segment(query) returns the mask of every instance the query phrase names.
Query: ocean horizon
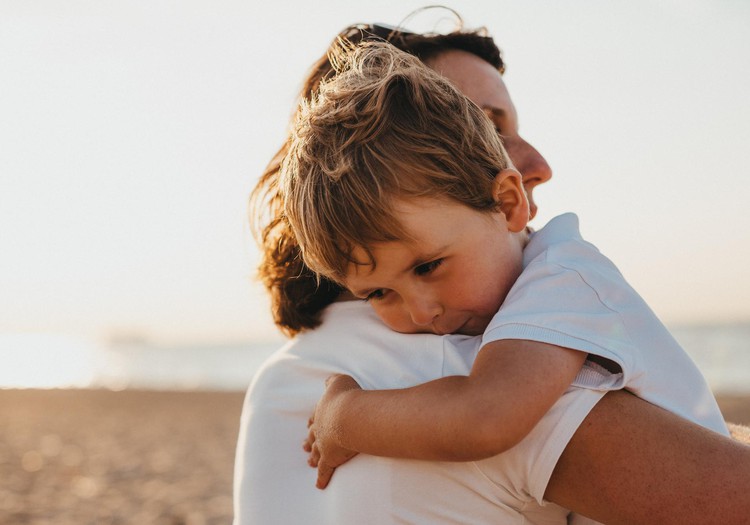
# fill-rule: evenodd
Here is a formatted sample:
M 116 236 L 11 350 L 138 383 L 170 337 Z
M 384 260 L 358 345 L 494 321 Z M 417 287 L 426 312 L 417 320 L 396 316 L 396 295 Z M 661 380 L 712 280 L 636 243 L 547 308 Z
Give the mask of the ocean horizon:
M 161 345 L 138 338 L 119 338 L 105 342 L 62 336 L 34 334 L 0 335 L 0 359 L 3 364 L 0 374 L 0 388 L 100 388 L 113 390 L 134 389 L 161 390 L 198 390 L 241 391 L 246 389 L 264 360 L 284 344 L 284 340 L 206 344 Z M 716 394 L 750 394 L 750 322 L 730 324 L 699 324 L 670 326 L 670 330 L 703 373 L 712 389 Z

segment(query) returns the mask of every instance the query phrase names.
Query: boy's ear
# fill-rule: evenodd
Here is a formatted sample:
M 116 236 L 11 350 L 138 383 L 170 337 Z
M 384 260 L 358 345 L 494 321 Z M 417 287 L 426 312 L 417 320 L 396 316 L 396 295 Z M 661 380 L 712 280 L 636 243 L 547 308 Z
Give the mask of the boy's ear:
M 522 183 L 522 178 L 519 172 L 514 169 L 504 169 L 497 174 L 493 183 L 493 198 L 498 204 L 498 208 L 504 215 L 510 231 L 515 232 L 519 232 L 525 229 L 529 220 L 530 210 L 528 199 Z

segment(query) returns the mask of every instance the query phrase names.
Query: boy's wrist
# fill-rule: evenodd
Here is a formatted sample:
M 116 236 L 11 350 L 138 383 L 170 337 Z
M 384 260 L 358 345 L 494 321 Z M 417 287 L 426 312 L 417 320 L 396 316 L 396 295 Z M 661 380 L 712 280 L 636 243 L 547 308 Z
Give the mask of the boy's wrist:
M 324 397 L 327 406 L 326 417 L 330 426 L 330 436 L 336 445 L 343 448 L 348 448 L 345 438 L 348 434 L 347 429 L 357 427 L 359 423 L 357 419 L 358 411 L 354 408 L 357 398 L 362 392 L 361 387 L 351 376 L 338 374 L 328 378 L 326 382 L 326 390 Z
M 333 419 L 335 423 L 335 443 L 340 447 L 348 449 L 356 450 L 356 447 L 352 447 L 351 439 L 347 439 L 347 437 L 352 438 L 355 431 L 363 425 L 362 417 L 366 412 L 357 408 L 363 392 L 358 386 L 355 388 L 339 392 L 334 406 Z

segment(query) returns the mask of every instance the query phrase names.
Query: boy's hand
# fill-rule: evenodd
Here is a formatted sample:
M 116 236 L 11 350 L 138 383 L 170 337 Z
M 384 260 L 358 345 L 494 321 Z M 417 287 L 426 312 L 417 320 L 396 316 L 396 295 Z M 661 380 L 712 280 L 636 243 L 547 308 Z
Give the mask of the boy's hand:
M 362 389 L 349 375 L 335 374 L 326 379 L 326 390 L 317 404 L 313 415 L 308 422 L 309 433 L 303 444 L 304 450 L 310 453 L 308 461 L 309 465 L 318 469 L 316 487 L 320 489 L 326 488 L 336 468 L 355 456 L 357 452 L 340 447 L 336 439 L 336 418 L 338 412 L 341 408 L 342 394 L 349 391 Z

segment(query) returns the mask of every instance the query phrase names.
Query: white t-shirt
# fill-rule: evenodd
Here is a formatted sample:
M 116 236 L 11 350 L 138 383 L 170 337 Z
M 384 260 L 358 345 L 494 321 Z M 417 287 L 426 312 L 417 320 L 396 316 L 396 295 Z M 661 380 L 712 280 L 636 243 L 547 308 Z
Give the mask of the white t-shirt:
M 364 389 L 403 388 L 448 375 L 467 375 L 478 351 L 480 338 L 463 336 L 405 335 L 393 332 L 382 324 L 369 306 L 359 301 L 334 304 L 327 308 L 320 328 L 300 335 L 271 357 L 256 375 L 247 394 L 242 415 L 235 470 L 235 525 L 290 525 L 311 523 L 381 525 L 391 523 L 437 524 L 458 523 L 487 524 L 567 524 L 568 510 L 543 501 L 543 494 L 556 463 L 578 426 L 603 395 L 603 391 L 571 387 L 520 444 L 503 454 L 482 461 L 458 463 L 399 460 L 360 455 L 338 469 L 324 492 L 315 488 L 316 470 L 308 466 L 302 444 L 308 419 L 323 391 L 325 377 L 337 371 L 351 374 Z
M 683 417 L 725 435 L 730 435 L 715 399 L 700 371 L 643 300 L 628 284 L 613 263 L 580 236 L 577 217 L 573 214 L 564 214 L 553 219 L 544 228 L 533 234 L 524 251 L 523 271 L 485 332 L 482 344 L 503 339 L 533 340 L 582 351 L 605 358 L 618 364 L 623 372 L 613 375 L 599 366 L 584 367 L 573 384 L 578 386 L 601 389 L 628 389 L 643 399 Z

